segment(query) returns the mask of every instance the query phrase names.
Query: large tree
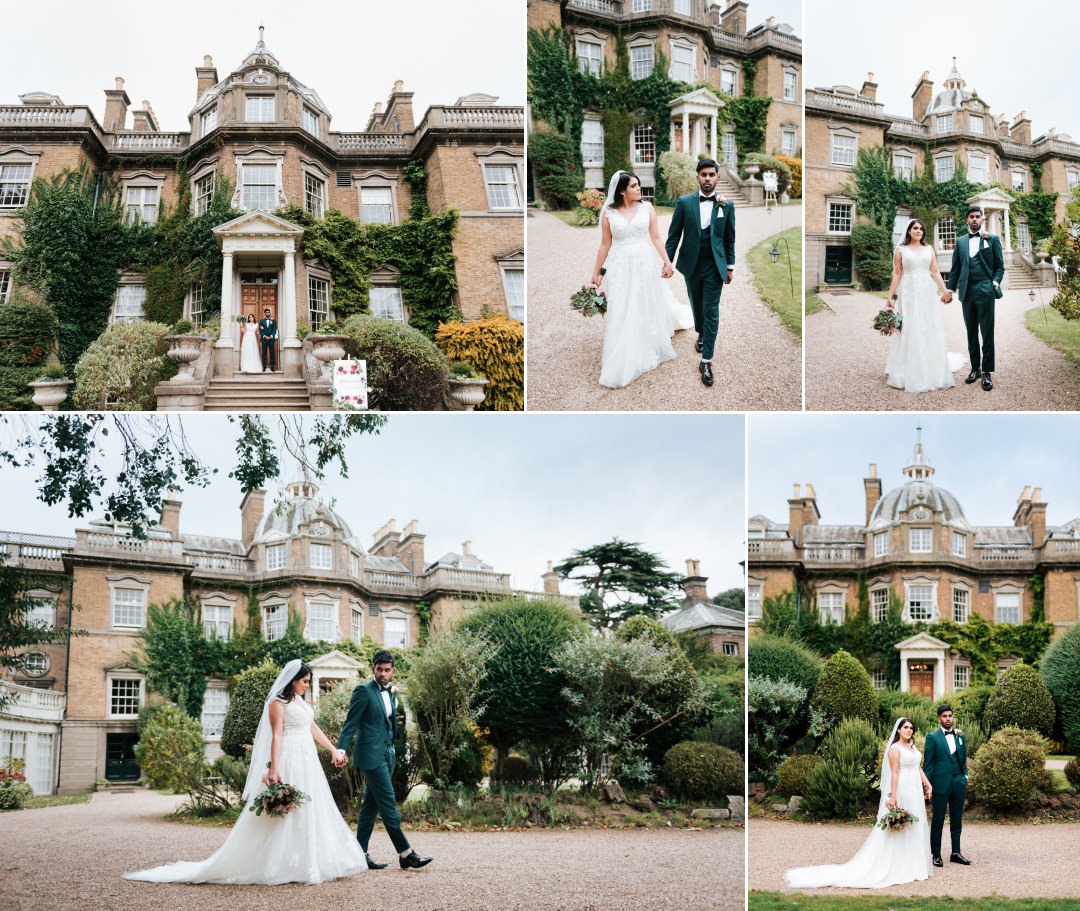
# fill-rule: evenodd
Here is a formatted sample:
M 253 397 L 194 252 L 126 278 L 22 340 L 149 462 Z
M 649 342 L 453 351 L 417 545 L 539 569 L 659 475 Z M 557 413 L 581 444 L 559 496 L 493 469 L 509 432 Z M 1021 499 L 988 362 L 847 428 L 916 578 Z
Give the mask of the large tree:
M 742 586 L 728 589 L 713 596 L 712 602 L 718 606 L 741 612 L 745 612 L 745 592 Z
M 609 542 L 578 551 L 554 568 L 562 578 L 578 582 L 585 591 L 581 599 L 581 609 L 598 629 L 614 629 L 631 616 L 642 615 L 654 618 L 676 606 L 674 597 L 680 586 L 681 576 L 668 570 L 665 562 L 657 555 L 644 550 L 641 545 L 614 538 Z

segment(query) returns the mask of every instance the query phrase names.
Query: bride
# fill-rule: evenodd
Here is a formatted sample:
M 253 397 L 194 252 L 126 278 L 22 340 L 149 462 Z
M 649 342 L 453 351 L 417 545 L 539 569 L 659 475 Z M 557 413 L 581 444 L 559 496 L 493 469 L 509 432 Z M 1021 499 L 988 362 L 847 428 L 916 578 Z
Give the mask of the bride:
M 312 670 L 296 658 L 286 664 L 267 696 L 251 753 L 251 764 L 242 797 L 247 801 L 257 795 L 268 780 L 285 781 L 310 797 L 282 818 L 243 810 L 223 846 L 202 862 L 179 861 L 139 872 L 123 874 L 125 879 L 155 882 L 204 882 L 240 884 L 318 883 L 354 874 L 367 868 L 364 852 L 339 813 L 317 755 L 315 741 L 334 753 L 334 747 L 314 721 L 314 710 L 302 699 L 312 680 Z
M 676 356 L 670 340 L 676 330 L 688 328 L 694 324 L 690 306 L 678 302 L 664 280 L 672 276 L 674 271 L 660 238 L 655 210 L 642 196 L 639 179 L 634 173 L 619 170 L 612 176 L 600 218 L 601 241 L 592 276 L 593 286 L 600 287 L 602 269 L 607 262 L 608 289 L 600 384 L 610 388 L 624 387 L 642 374 Z
M 945 302 L 946 288 L 938 269 L 933 247 L 927 244 L 925 224 L 915 218 L 908 225 L 903 242 L 894 252 L 894 269 L 889 291 L 890 306 L 896 301 L 902 320 L 902 329 L 893 335 L 886 366 L 887 385 L 910 392 L 917 393 L 955 386 L 952 373 L 964 364 L 963 354 L 948 352 L 943 319 L 938 300 Z M 935 285 L 941 294 L 940 300 L 934 289 Z
M 882 761 L 880 802 L 877 817 L 878 822 L 893 807 L 902 807 L 918 818 L 900 831 L 883 831 L 876 824 L 858 852 L 847 863 L 791 869 L 784 874 L 785 883 L 794 888 L 814 888 L 830 886 L 857 888 L 881 888 L 928 878 L 931 874 L 929 832 L 924 801 L 929 800 L 932 793 L 931 784 L 921 770 L 921 757 L 913 742 L 914 726 L 910 719 L 901 717 L 893 726 Z
M 246 321 L 242 326 L 242 337 L 240 349 L 240 372 L 245 373 L 260 373 L 263 369 L 260 356 L 258 337 L 258 325 L 253 314 L 248 314 Z

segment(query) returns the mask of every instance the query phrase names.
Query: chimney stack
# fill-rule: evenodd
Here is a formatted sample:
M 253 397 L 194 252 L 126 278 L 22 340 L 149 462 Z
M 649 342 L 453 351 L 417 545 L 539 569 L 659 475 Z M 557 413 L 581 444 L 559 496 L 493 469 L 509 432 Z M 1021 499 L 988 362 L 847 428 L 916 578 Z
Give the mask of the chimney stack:
M 1026 145 L 1030 145 L 1031 141 L 1031 120 L 1027 117 L 1026 111 L 1022 111 L 1014 118 L 1009 130 L 1009 137 L 1012 141 Z
M 921 123 L 924 119 L 933 97 L 933 83 L 929 78 L 929 71 L 924 71 L 920 78 L 912 95 L 913 103 L 913 119 Z
M 197 83 L 197 88 L 196 103 L 200 100 L 205 92 L 217 84 L 219 80 L 217 70 L 210 55 L 205 55 L 202 66 L 196 67 Z
M 141 108 L 132 112 L 133 116 L 133 129 L 137 132 L 155 132 L 160 130 L 156 117 L 148 100 L 143 100 Z
M 878 85 L 874 80 L 874 73 L 869 71 L 860 91 L 862 95 L 868 98 L 872 101 L 876 101 L 876 94 Z
M 182 501 L 175 492 L 169 491 L 162 500 L 160 524 L 171 533 L 173 540 L 180 541 L 179 520 Z
M 722 31 L 737 35 L 745 35 L 747 19 L 747 3 L 742 0 L 735 0 L 720 12 L 720 27 Z
M 882 486 L 881 479 L 877 477 L 876 463 L 871 463 L 869 467 L 869 476 L 864 479 L 866 518 L 866 524 L 869 524 L 870 518 L 877 503 L 881 498 L 882 494 Z
M 242 525 L 242 543 L 246 554 L 250 550 L 260 523 L 263 517 L 266 492 L 262 490 L 250 490 L 244 496 L 240 505 Z
M 115 77 L 115 89 L 105 90 L 106 102 L 104 121 L 104 127 L 107 132 L 120 132 L 126 130 L 126 121 L 128 109 L 131 103 L 129 98 L 124 88 L 124 79 L 120 77 Z
M 709 601 L 706 586 L 707 578 L 701 575 L 700 559 L 691 558 L 686 560 L 686 576 L 682 581 L 682 586 L 685 594 L 684 601 L 684 607 L 696 603 Z
M 543 585 L 543 590 L 545 594 L 557 596 L 561 594 L 559 585 L 560 579 L 559 574 L 553 571 L 553 561 L 548 560 L 547 563 L 547 571 L 542 575 Z
M 403 531 L 403 537 L 398 548 L 398 555 L 401 560 L 409 569 L 414 574 L 422 573 L 425 565 L 424 546 L 425 535 L 418 532 L 418 521 L 414 519 L 407 523 Z

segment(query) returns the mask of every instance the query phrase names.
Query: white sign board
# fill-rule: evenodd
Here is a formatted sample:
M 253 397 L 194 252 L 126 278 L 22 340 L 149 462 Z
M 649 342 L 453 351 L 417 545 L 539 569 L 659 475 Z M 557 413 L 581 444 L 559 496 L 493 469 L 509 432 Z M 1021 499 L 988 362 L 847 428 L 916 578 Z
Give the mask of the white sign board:
M 368 410 L 367 368 L 365 360 L 334 360 L 332 367 L 333 409 L 338 410 Z
M 778 188 L 778 177 L 776 173 L 772 171 L 767 171 L 762 176 L 765 191 L 777 192 Z

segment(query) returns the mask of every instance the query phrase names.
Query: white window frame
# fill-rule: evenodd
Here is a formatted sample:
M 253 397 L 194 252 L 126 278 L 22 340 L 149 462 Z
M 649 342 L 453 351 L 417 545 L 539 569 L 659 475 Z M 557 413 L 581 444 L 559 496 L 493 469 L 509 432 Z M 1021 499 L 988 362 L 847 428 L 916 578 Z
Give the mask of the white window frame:
M 980 114 L 969 113 L 968 120 L 969 131 L 975 134 L 982 135 L 986 135 L 985 124 L 985 117 Z
M 757 619 L 761 619 L 762 614 L 763 592 L 763 584 L 751 582 L 747 585 L 746 594 L 747 620 Z
M 314 110 L 306 105 L 302 105 L 302 126 L 304 130 L 316 138 L 320 138 L 320 132 L 319 128 L 320 120 L 319 114 Z
M 30 591 L 27 596 L 35 602 L 34 606 L 26 611 L 24 615 L 24 620 L 27 625 L 33 624 L 43 629 L 54 629 L 56 614 L 56 598 L 52 596 L 40 596 Z
M 20 208 L 26 205 L 29 198 L 33 178 L 34 166 L 32 162 L 16 161 L 6 162 L 0 161 L 0 208 Z
M 51 665 L 48 655 L 40 651 L 33 651 L 23 654 L 23 673 L 27 676 L 35 678 L 45 676 L 48 672 Z
M 287 601 L 276 601 L 261 605 L 262 622 L 264 639 L 268 642 L 278 640 L 284 636 L 288 628 L 289 615 Z
M 655 66 L 655 53 L 653 43 L 649 41 L 631 45 L 629 49 L 631 78 L 637 80 L 647 78 L 652 72 Z
M 909 181 L 914 180 L 915 170 L 915 159 L 913 154 L 907 151 L 894 150 L 893 155 L 893 172 L 895 177 L 900 180 Z
M 986 184 L 990 182 L 990 163 L 989 156 L 982 152 L 969 151 L 968 156 L 968 173 L 967 177 L 970 183 Z M 976 179 L 976 174 L 982 175 L 982 179 Z
M 350 636 L 353 642 L 357 644 L 362 644 L 364 633 L 364 611 L 362 605 L 353 601 L 350 605 Z
M 961 664 L 955 663 L 953 666 L 953 692 L 968 688 L 971 684 L 971 666 L 967 664 Z
M 271 123 L 276 122 L 276 98 L 273 93 L 269 94 L 262 92 L 253 92 L 245 95 L 244 102 L 244 122 L 249 123 Z
M 204 638 L 228 641 L 231 635 L 233 615 L 233 609 L 231 605 L 220 600 L 210 601 L 204 600 L 202 604 L 202 618 Z
M 514 263 L 500 263 L 500 268 L 507 311 L 508 318 L 524 323 L 525 318 L 525 284 L 524 261 Z
M 909 553 L 916 554 L 926 554 L 933 553 L 933 529 L 924 527 L 914 527 L 909 529 Z
M 794 69 L 790 68 L 783 71 L 783 100 L 788 101 L 795 101 L 797 97 L 798 72 Z
M 1002 623 L 1019 624 L 1023 622 L 1023 590 L 1007 589 L 994 592 L 994 618 L 995 624 Z M 1006 598 L 1010 602 L 1015 598 L 1015 604 L 1010 603 L 1006 605 L 1002 603 Z M 1015 619 L 1009 619 L 1015 615 Z
M 738 642 L 730 641 L 726 641 L 722 643 L 722 653 L 726 656 L 738 656 L 739 652 L 739 647 Z
M 674 13 L 688 16 L 692 14 L 691 5 L 691 0 L 674 0 L 673 7 Z
M 205 321 L 205 283 L 201 281 L 195 281 L 190 284 L 189 288 L 187 309 L 188 313 L 188 318 L 196 329 L 203 328 Z
M 149 584 L 132 577 L 122 577 L 115 580 L 109 580 L 110 627 L 115 630 L 134 630 L 146 628 L 147 610 L 149 599 Z M 118 607 L 122 610 L 138 607 L 138 619 L 132 620 L 130 616 L 121 617 L 122 622 L 118 622 Z M 125 594 L 122 600 L 126 602 L 118 605 L 118 597 L 121 593 Z M 133 593 L 137 593 L 139 598 L 128 600 L 128 596 Z
M 955 220 L 950 216 L 943 216 L 937 220 L 935 227 L 935 249 L 939 251 L 951 251 L 955 246 L 957 233 Z
M 312 331 L 317 331 L 323 323 L 330 320 L 331 314 L 331 283 L 329 277 L 309 272 L 308 277 L 308 318 Z
M 632 0 L 632 12 L 648 12 L 652 10 L 652 0 Z
M 307 599 L 306 604 L 307 621 L 304 633 L 304 637 L 310 641 L 322 641 L 335 642 L 341 639 L 340 635 L 337 602 L 328 597 L 312 596 Z M 316 612 L 322 615 L 315 616 Z M 320 635 L 324 632 L 328 635 Z
M 115 295 L 111 322 L 115 324 L 122 321 L 143 321 L 145 317 L 146 285 L 144 276 L 122 278 L 117 287 L 117 291 Z M 123 312 L 120 311 L 123 304 Z
M 491 161 L 482 163 L 483 174 L 489 209 L 493 211 L 519 211 L 522 207 L 521 182 L 516 162 Z
M 196 216 L 204 214 L 209 210 L 216 187 L 216 172 L 212 170 L 207 173 L 199 176 L 194 182 L 193 203 Z
M 887 672 L 883 669 L 874 669 L 871 673 L 872 686 L 876 689 L 884 689 L 887 684 Z
M 819 591 L 817 593 L 817 598 L 819 613 L 819 622 L 823 625 L 840 625 L 844 622 L 846 593 L 842 591 Z
M 656 144 L 652 123 L 638 123 L 631 129 L 631 161 L 634 166 L 651 165 L 655 164 L 656 156 Z
M 952 113 L 937 115 L 935 122 L 935 129 L 937 133 L 944 133 L 952 131 L 954 122 Z
M 890 531 L 878 532 L 873 534 L 873 552 L 875 557 L 887 556 L 889 552 L 889 545 Z
M 1031 248 L 1030 225 L 1025 221 L 1017 220 L 1016 224 L 1017 232 L 1017 248 L 1025 252 L 1030 254 Z
M 350 551 L 349 554 L 349 571 L 351 576 L 355 578 L 361 578 L 361 564 L 359 555 Z
M 130 225 L 140 221 L 144 224 L 149 225 L 155 224 L 158 218 L 161 195 L 161 186 L 155 183 L 131 182 L 125 184 L 124 193 L 125 219 Z
M 1066 170 L 1067 189 L 1072 190 L 1078 186 L 1080 186 L 1080 170 L 1071 168 Z
M 387 648 L 396 647 L 407 650 L 410 646 L 410 623 L 408 615 L 396 611 L 388 613 L 384 611 L 382 614 L 383 620 L 383 643 Z M 397 626 L 397 624 L 401 624 L 401 634 L 400 641 L 391 643 L 388 633 L 387 625 L 391 623 Z
M 334 566 L 333 551 L 333 545 L 326 542 L 308 541 L 308 566 L 313 569 L 318 569 L 333 570 Z
M 1026 192 L 1027 182 L 1027 172 L 1019 168 L 1013 168 L 1011 171 L 1011 183 L 1012 189 L 1022 192 Z
M 218 117 L 217 102 L 201 114 L 201 136 L 205 137 L 217 127 Z
M 669 77 L 677 81 L 692 83 L 697 82 L 697 58 L 696 49 L 693 45 L 683 41 L 671 40 L 670 47 Z
M 850 236 L 855 222 L 855 201 L 840 199 L 831 199 L 827 201 L 826 214 L 826 233 L 835 236 Z M 842 210 L 847 209 L 846 215 Z
M 781 139 L 781 154 L 791 157 L 794 157 L 797 146 L 797 129 L 788 127 L 782 128 Z
M 723 157 L 722 164 L 735 165 L 737 161 L 737 145 L 735 133 L 733 129 L 725 129 L 721 136 L 720 146 Z
M 354 181 L 357 191 L 357 202 L 359 214 L 359 220 L 363 223 L 375 223 L 396 224 L 400 223 L 397 198 L 398 194 L 398 177 L 388 172 L 378 171 L 369 171 L 354 175 Z M 384 221 L 379 217 L 365 217 L 364 189 L 375 190 L 390 189 L 390 216 L 389 221 Z M 369 209 L 368 216 L 381 215 L 370 206 L 381 207 L 384 203 L 368 203 Z
M 137 718 L 140 710 L 145 703 L 145 679 L 143 675 L 127 672 L 107 673 L 106 684 L 106 717 L 111 720 L 133 720 Z M 134 707 L 134 711 L 127 711 L 119 712 L 115 711 L 117 695 L 114 691 L 114 683 L 137 683 L 137 703 Z M 121 694 L 120 699 L 130 699 L 131 687 L 124 687 L 128 694 Z
M 952 179 L 955 174 L 955 155 L 951 152 L 947 154 L 937 155 L 934 158 L 934 169 L 935 181 L 940 183 L 947 182 Z
M 858 135 L 850 130 L 830 130 L 830 162 L 834 167 L 853 168 L 856 162 L 858 150 Z
M 960 557 L 967 557 L 967 536 L 961 532 L 953 530 L 952 535 L 952 555 Z
M 13 285 L 10 268 L 2 268 L 0 271 L 0 305 L 7 303 L 10 299 Z
M 952 589 L 952 611 L 951 618 L 955 623 L 962 624 L 966 623 L 970 620 L 971 610 L 971 592 L 969 588 L 954 585 Z
M 385 319 L 390 319 L 407 322 L 405 307 L 400 285 L 387 283 L 372 284 L 369 295 L 370 308 L 372 315 Z
M 278 543 L 265 545 L 266 568 L 268 571 L 283 569 L 287 566 L 287 547 L 285 543 Z
M 596 76 L 601 76 L 603 69 L 604 47 L 602 43 L 579 36 L 576 40 L 576 53 L 579 71 Z
M 200 719 L 202 726 L 204 739 L 209 741 L 220 740 L 221 735 L 230 700 L 230 695 L 228 687 L 224 682 L 216 681 L 208 681 L 207 686 L 204 692 L 203 706 Z
M 737 95 L 738 77 L 738 70 L 731 67 L 722 67 L 720 75 L 721 82 L 720 89 L 721 93 L 733 96 Z
M 888 617 L 890 602 L 889 596 L 890 592 L 889 588 L 877 588 L 870 591 L 870 612 L 871 622 L 876 623 L 884 622 Z
M 271 211 L 287 201 L 282 188 L 282 157 L 262 150 L 256 154 L 237 159 L 236 191 L 234 195 L 233 207 L 248 211 Z M 274 168 L 274 182 L 271 203 L 268 207 L 249 206 L 248 202 L 260 202 L 264 201 L 269 183 L 248 183 L 246 178 L 252 168 L 264 169 Z M 260 189 L 258 199 L 249 199 L 247 190 L 249 186 Z
M 367 185 L 360 188 L 361 206 L 361 222 L 367 224 L 394 224 L 394 207 L 393 188 L 385 185 Z
M 326 204 L 327 180 L 310 170 L 305 169 L 303 173 L 304 181 L 304 208 L 317 219 L 321 219 L 325 216 Z
M 919 581 L 905 584 L 905 622 L 932 622 L 936 617 L 936 584 Z M 919 605 L 918 609 L 920 613 L 915 615 L 916 603 Z
M 604 129 L 602 120 L 586 117 L 582 124 L 582 130 L 581 149 L 584 166 L 602 166 L 604 162 Z

